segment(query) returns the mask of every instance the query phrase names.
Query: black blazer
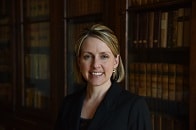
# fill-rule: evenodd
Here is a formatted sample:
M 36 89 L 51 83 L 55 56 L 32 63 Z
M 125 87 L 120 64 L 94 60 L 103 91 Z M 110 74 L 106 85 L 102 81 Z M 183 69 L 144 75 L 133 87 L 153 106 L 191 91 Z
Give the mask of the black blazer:
M 113 84 L 108 91 L 105 97 L 97 109 L 97 110 L 91 123 L 88 130 L 151 130 L 151 123 L 150 114 L 147 106 L 145 100 L 141 97 L 131 94 L 117 84 Z M 83 90 L 74 94 L 70 95 L 66 97 L 65 98 L 57 119 L 56 123 L 55 130 L 79 130 L 80 120 L 81 111 L 86 89 L 83 89 Z

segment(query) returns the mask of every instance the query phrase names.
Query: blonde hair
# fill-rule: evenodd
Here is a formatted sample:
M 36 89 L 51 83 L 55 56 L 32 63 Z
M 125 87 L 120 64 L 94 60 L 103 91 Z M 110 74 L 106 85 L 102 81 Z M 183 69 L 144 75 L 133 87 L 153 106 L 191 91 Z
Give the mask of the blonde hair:
M 97 38 L 105 43 L 111 50 L 114 56 L 117 57 L 119 55 L 120 55 L 120 49 L 119 45 L 118 40 L 113 31 L 109 28 L 103 25 L 99 24 L 94 24 L 96 25 L 93 25 L 89 28 L 85 29 L 78 40 L 75 46 L 75 51 L 76 57 L 77 59 L 80 55 L 81 51 L 81 47 L 84 41 L 87 37 L 93 37 Z M 124 68 L 121 57 L 119 56 L 119 64 L 112 76 L 111 79 L 113 81 L 117 82 L 121 82 L 124 78 Z M 79 67 L 77 66 L 76 68 L 77 72 L 76 77 L 77 75 L 77 80 L 80 84 L 82 82 L 80 81 L 85 81 L 82 76 L 79 72 Z

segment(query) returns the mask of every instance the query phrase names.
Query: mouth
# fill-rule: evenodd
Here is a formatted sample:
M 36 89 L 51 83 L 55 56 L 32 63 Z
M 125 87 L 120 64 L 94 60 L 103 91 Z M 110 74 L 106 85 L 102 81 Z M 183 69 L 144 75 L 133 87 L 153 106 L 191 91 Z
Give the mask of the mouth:
M 94 76 L 100 76 L 104 73 L 100 72 L 92 72 L 90 73 Z

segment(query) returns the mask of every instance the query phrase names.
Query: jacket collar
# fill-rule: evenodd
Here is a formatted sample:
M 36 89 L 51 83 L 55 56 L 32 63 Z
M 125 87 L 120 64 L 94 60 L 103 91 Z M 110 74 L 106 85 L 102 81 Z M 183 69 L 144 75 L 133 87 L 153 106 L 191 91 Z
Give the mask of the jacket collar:
M 112 83 L 112 84 L 105 96 L 103 100 L 98 107 L 95 114 L 89 127 L 89 130 L 95 130 L 100 128 L 108 118 L 110 116 L 110 112 L 114 109 L 117 102 L 117 98 L 118 98 L 120 94 L 123 89 L 120 85 L 116 83 Z M 71 122 L 73 122 L 77 121 L 77 126 L 74 122 L 72 125 L 75 125 L 71 128 L 78 130 L 79 128 L 80 122 L 80 118 L 82 106 L 85 97 L 86 91 L 86 89 L 83 89 L 83 91 L 81 91 L 80 97 L 78 102 L 78 97 L 76 103 L 74 106 L 74 111 L 75 111 Z
M 106 94 L 106 95 L 101 103 L 98 107 L 93 119 L 89 127 L 89 130 L 94 130 L 99 129 L 99 126 L 100 128 L 103 123 L 104 125 L 104 123 L 110 115 L 110 111 L 111 113 L 112 111 L 115 107 L 116 101 L 118 100 L 116 100 L 119 96 L 122 90 L 122 89 L 118 84 L 114 83 L 112 85 Z

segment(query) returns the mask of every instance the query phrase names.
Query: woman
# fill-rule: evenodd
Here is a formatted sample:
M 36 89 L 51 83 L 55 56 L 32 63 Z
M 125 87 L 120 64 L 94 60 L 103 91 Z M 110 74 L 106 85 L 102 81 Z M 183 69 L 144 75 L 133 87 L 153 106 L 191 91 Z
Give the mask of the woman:
M 76 53 L 78 68 L 78 81 L 85 83 L 86 87 L 85 87 L 80 91 L 74 94 L 65 97 L 63 104 L 58 116 L 55 129 L 58 130 L 124 130 L 151 130 L 151 121 L 149 112 L 146 104 L 143 98 L 137 96 L 130 93 L 124 89 L 118 84 L 124 79 L 124 71 L 123 64 L 121 59 L 118 41 L 112 30 L 105 26 L 98 24 L 96 24 L 82 33 L 80 38 L 76 45 L 75 51 Z

